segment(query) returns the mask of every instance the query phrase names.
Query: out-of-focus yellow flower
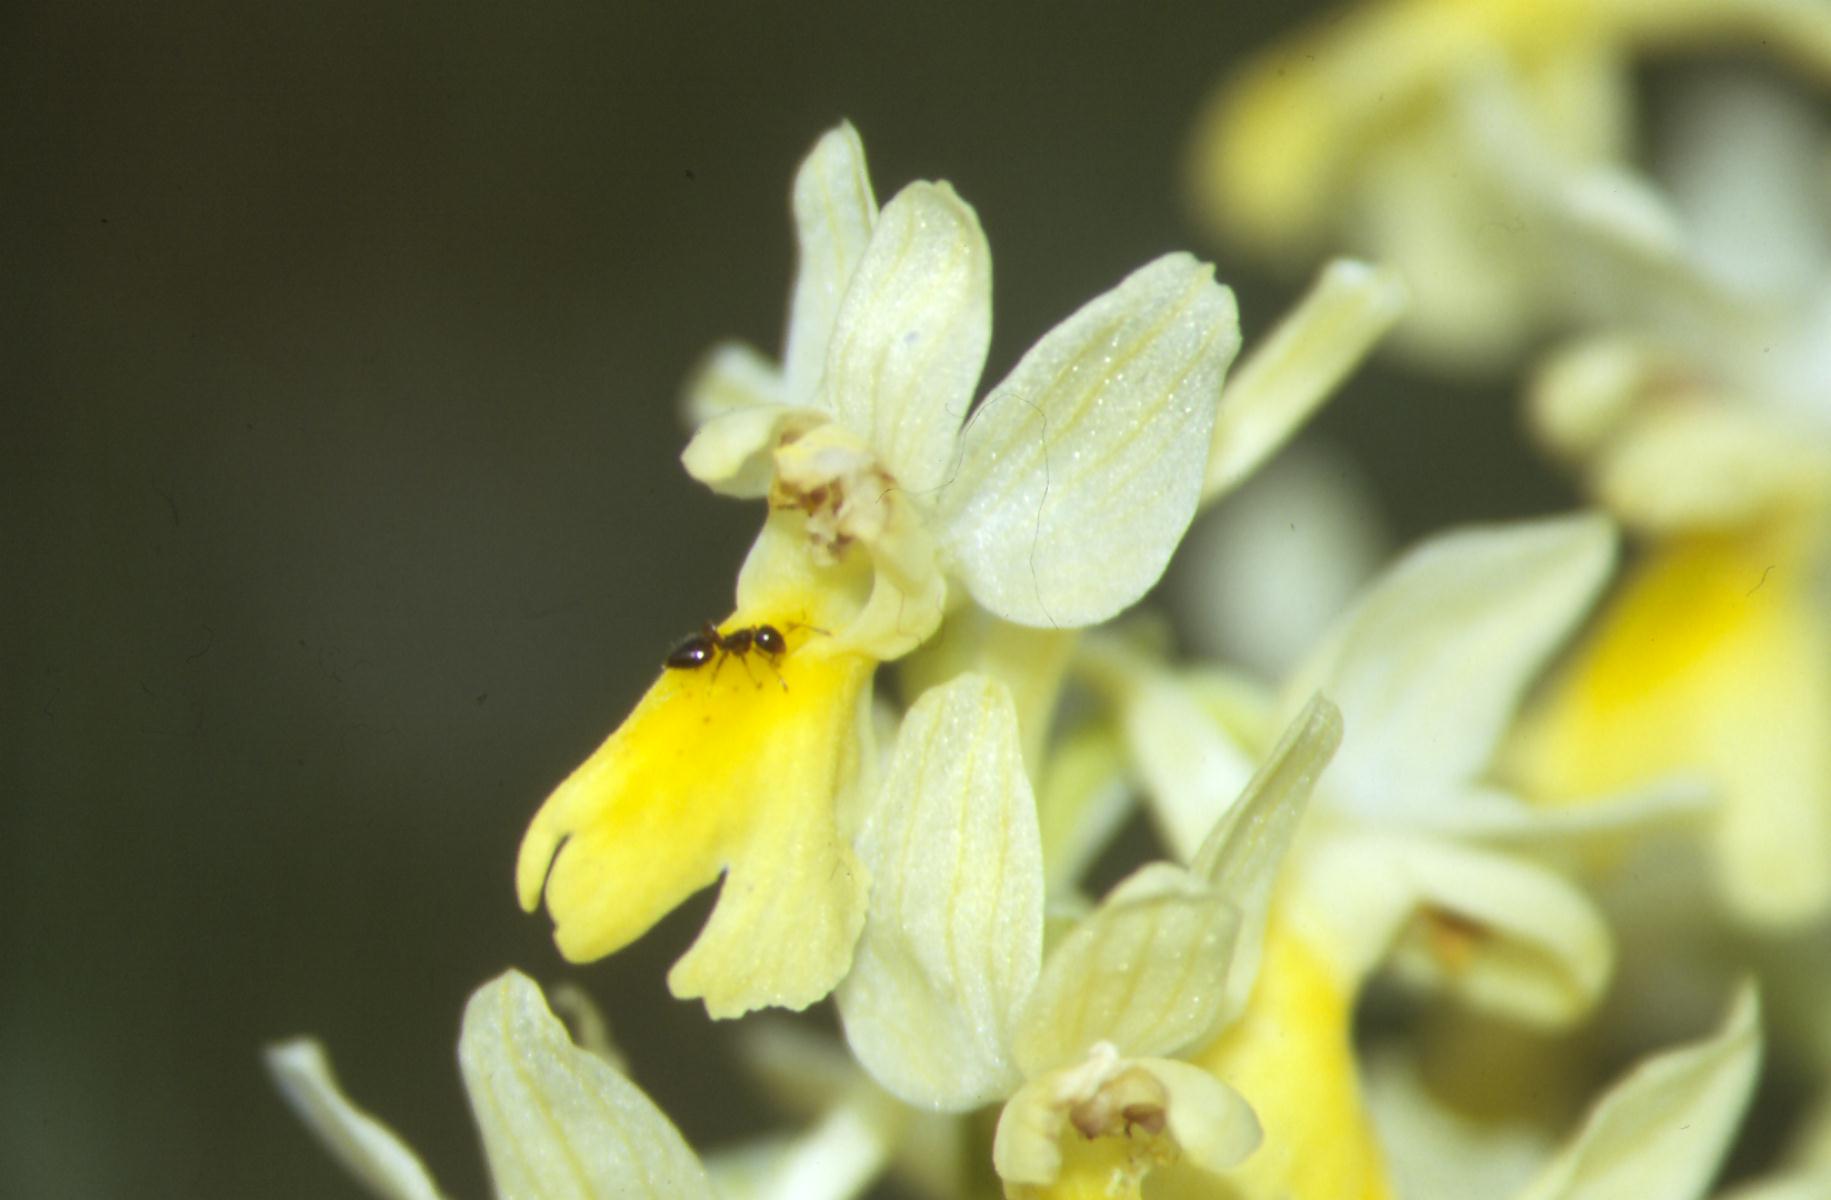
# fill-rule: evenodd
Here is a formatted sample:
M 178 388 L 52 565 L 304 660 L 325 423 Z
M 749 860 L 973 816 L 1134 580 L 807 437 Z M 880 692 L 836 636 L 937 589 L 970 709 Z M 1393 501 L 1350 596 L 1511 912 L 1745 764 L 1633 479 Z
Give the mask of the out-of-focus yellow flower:
M 1537 335 L 1547 321 L 1566 320 L 1607 297 L 1570 232 L 1595 221 L 1658 236 L 1661 216 L 1628 169 L 1635 144 L 1632 71 L 1648 51 L 1740 43 L 1831 78 L 1831 12 L 1809 0 L 1368 0 L 1319 18 L 1306 29 L 1255 56 L 1210 102 L 1196 130 L 1192 179 L 1196 209 L 1219 234 L 1287 266 L 1305 270 L 1325 251 L 1365 254 L 1399 268 L 1414 291 L 1416 306 L 1400 337 L 1446 364 L 1492 367 Z
M 1820 541 L 1789 530 L 1757 530 L 1742 535 L 1701 533 L 1667 540 L 1639 564 L 1580 654 L 1535 709 L 1511 755 L 1524 786 L 1548 804 L 1569 804 L 1661 774 L 1690 770 L 1724 795 L 1711 831 L 1718 878 L 1733 910 L 1758 923 L 1793 923 L 1822 914 L 1831 902 L 1831 634 L 1812 556 Z
M 1555 1029 L 1587 1013 L 1609 976 L 1614 954 L 1608 932 L 1590 899 L 1543 861 L 1540 851 L 1610 840 L 1695 808 L 1693 793 L 1648 793 L 1568 816 L 1534 808 L 1488 781 L 1489 762 L 1523 690 L 1578 620 L 1609 573 L 1613 532 L 1599 517 L 1578 517 L 1467 531 L 1438 538 L 1409 554 L 1376 581 L 1322 639 L 1276 700 L 1249 681 L 1209 671 L 1174 673 L 1112 643 L 1090 645 L 1083 665 L 1115 707 L 1164 836 L 1181 855 L 1193 854 L 1203 824 L 1211 823 L 1283 712 L 1312 690 L 1341 698 L 1345 735 L 1270 903 L 1270 926 L 1246 925 L 1237 954 L 1256 983 L 1239 1021 L 1193 1058 L 1241 1088 L 1266 1129 L 1262 1150 L 1231 1176 L 1241 1197 L 1387 1196 L 1392 1190 L 1361 1092 L 1351 1041 L 1354 1002 L 1377 969 L 1508 1019 Z
M 1765 92 L 1738 83 L 1703 93 L 1680 165 L 1675 201 L 1694 231 L 1667 253 L 1619 265 L 1639 298 L 1621 325 L 1560 350 L 1539 373 L 1532 396 L 1534 421 L 1545 440 L 1581 466 L 1591 489 L 1649 544 L 1581 653 L 1540 700 L 1510 758 L 1526 789 L 1554 804 L 1662 773 L 1692 771 L 1724 795 L 1711 842 L 1722 895 L 1740 919 L 1772 928 L 1799 925 L 1831 913 L 1831 379 L 1831 178 L 1810 179 L 1828 144 L 1818 121 Z

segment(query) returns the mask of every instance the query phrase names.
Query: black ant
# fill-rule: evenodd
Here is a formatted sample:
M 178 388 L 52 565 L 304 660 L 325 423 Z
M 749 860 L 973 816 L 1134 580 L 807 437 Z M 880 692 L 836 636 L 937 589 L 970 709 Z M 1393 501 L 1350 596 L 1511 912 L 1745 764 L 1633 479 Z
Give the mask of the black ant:
M 665 667 L 671 669 L 693 670 L 701 668 L 710 663 L 714 664 L 714 679 L 727 656 L 744 661 L 753 649 L 775 668 L 787 650 L 786 639 L 774 625 L 764 624 L 736 629 L 729 633 L 722 633 L 712 622 L 706 622 L 700 631 L 684 640 L 669 653 L 665 660 Z M 778 670 L 778 682 L 787 690 Z

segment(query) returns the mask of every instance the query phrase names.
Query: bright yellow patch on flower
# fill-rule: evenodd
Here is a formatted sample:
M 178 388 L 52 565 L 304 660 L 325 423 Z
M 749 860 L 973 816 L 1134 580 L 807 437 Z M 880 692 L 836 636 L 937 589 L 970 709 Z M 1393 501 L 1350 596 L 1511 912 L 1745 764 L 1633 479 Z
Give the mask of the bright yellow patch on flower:
M 1258 1151 L 1225 1177 L 1239 1200 L 1377 1200 L 1391 1195 L 1383 1162 L 1360 1090 L 1351 1039 L 1353 992 L 1290 924 L 1275 918 L 1268 932 L 1257 981 L 1242 1017 L 1193 1061 L 1237 1089 L 1253 1107 L 1265 1134 Z M 1180 1196 L 1186 1192 L 1172 1186 L 1163 1195 Z M 1207 1190 L 1187 1195 L 1212 1195 L 1212 1179 Z
M 532 912 L 544 893 L 560 951 L 575 962 L 596 959 L 626 946 L 687 897 L 728 872 L 720 900 L 700 937 L 669 974 L 670 987 L 678 997 L 702 997 L 715 1018 L 766 1005 L 800 1008 L 826 995 L 847 969 L 864 910 L 865 875 L 838 823 L 837 804 L 857 771 L 866 689 L 875 661 L 833 649 L 825 634 L 802 623 L 797 608 L 736 613 L 721 629 L 724 634 L 769 623 L 785 637 L 785 651 L 718 654 L 699 667 L 666 669 L 619 729 L 551 795 L 531 823 L 520 850 L 516 881 L 522 907 Z
M 1565 803 L 1639 785 L 1672 772 L 1698 772 L 1723 793 L 1714 843 L 1724 887 L 1743 915 L 1764 920 L 1791 920 L 1822 911 L 1831 901 L 1831 640 L 1814 574 L 1818 530 L 1769 527 L 1675 538 L 1652 551 L 1610 610 L 1590 643 L 1533 714 L 1511 755 L 1517 772 L 1545 803 Z
M 1049 1185 L 1006 1184 L 1006 1200 L 1138 1200 L 1142 1197 L 1145 1180 L 1152 1167 L 1172 1156 L 1161 1147 L 1162 1138 L 1140 1127 L 1128 1133 L 1122 1132 L 1093 1137 L 1065 1135 L 1061 1140 L 1062 1164 L 1059 1176 Z M 1212 1187 L 1213 1176 L 1206 1177 Z

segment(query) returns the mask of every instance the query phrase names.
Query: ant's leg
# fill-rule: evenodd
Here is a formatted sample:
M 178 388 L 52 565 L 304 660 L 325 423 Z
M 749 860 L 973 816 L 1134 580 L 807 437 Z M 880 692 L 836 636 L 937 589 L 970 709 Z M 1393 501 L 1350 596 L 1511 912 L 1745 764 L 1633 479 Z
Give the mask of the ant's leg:
M 791 631 L 800 630 L 804 630 L 824 636 L 831 636 L 830 631 L 804 622 L 797 622 L 789 623 L 788 629 Z

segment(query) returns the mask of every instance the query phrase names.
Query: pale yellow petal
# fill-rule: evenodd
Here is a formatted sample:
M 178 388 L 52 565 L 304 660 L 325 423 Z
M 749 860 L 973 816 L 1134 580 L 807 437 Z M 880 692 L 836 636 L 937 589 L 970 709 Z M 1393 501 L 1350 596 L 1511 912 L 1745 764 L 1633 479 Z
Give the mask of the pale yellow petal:
M 808 405 L 815 401 L 839 311 L 865 252 L 878 213 L 860 136 L 850 122 L 843 122 L 820 138 L 797 171 L 792 192 L 792 206 L 797 234 L 798 264 L 791 300 L 783 363 L 784 393 L 790 403 Z
M 1552 1152 L 1551 1139 L 1536 1123 L 1508 1112 L 1464 1111 L 1436 1095 L 1422 1068 L 1414 1045 L 1386 1043 L 1363 1055 L 1363 1082 L 1367 1105 L 1378 1128 L 1397 1194 L 1429 1200 L 1438 1198 L 1511 1196 L 1539 1170 Z M 1505 1078 L 1493 1062 L 1471 1063 L 1468 1073 L 1482 1072 L 1484 1082 Z
M 789 1020 L 762 1018 L 740 1026 L 738 1048 L 745 1065 L 764 1087 L 769 1099 L 797 1116 L 818 1116 L 841 1107 L 865 1114 L 882 1132 L 878 1134 L 891 1148 L 893 1174 L 920 1195 L 946 1200 L 967 1194 L 969 1126 L 952 1113 L 920 1113 L 880 1088 L 864 1074 L 841 1041 Z
M 775 472 L 771 454 L 783 434 L 799 432 L 820 419 L 812 410 L 755 403 L 706 418 L 681 454 L 681 461 L 688 474 L 719 493 L 741 498 L 758 498 L 768 495 Z
M 1600 1099 L 1573 1140 L 1522 1194 L 1518 1200 L 1693 1200 L 1704 1195 L 1740 1123 L 1755 1082 L 1761 1051 L 1759 1008 L 1752 985 L 1741 987 L 1722 1026 L 1710 1038 L 1646 1059 Z
M 1172 1053 L 1211 1032 L 1221 1012 L 1238 915 L 1228 899 L 1170 864 L 1152 863 L 1133 873 L 1053 948 L 1016 1031 L 1014 1055 L 1028 1077 L 1080 1060 L 1095 1043 L 1110 1043 L 1127 1057 Z
M 1297 716 L 1233 805 L 1216 824 L 1192 859 L 1191 870 L 1230 900 L 1240 913 L 1240 933 L 1227 984 L 1225 1005 L 1218 1019 L 1224 1023 L 1244 1008 L 1250 995 L 1263 947 L 1274 890 L 1286 855 L 1296 835 L 1311 795 L 1343 736 L 1341 712 L 1323 696 L 1316 696 Z
M 1677 775 L 1649 782 L 1648 786 L 1553 807 L 1532 803 L 1498 788 L 1474 787 L 1464 790 L 1453 805 L 1433 805 L 1418 809 L 1394 811 L 1395 820 L 1406 828 L 1439 836 L 1552 855 L 1570 853 L 1586 859 L 1607 860 L 1662 828 L 1701 827 L 1719 806 L 1720 796 L 1695 775 Z
M 1537 367 L 1530 385 L 1528 411 L 1534 433 L 1553 451 L 1580 462 L 1602 448 L 1621 428 L 1643 396 L 1663 382 L 1681 377 L 1682 363 L 1645 339 L 1622 335 L 1591 337 L 1556 350 Z
M 1052 1183 L 1061 1171 L 1063 1158 L 1061 1140 L 1066 1119 L 1055 1096 L 1054 1079 L 1046 1077 L 1026 1083 L 1011 1097 L 1001 1111 L 994 1139 L 993 1160 L 996 1170 L 1009 1189 L 1012 1184 L 1042 1186 Z
M 1607 926 L 1592 901 L 1562 876 L 1522 858 L 1423 836 L 1371 833 L 1335 836 L 1303 859 L 1301 884 L 1306 909 L 1328 937 L 1320 943 L 1345 977 L 1358 979 L 1388 957 L 1397 973 L 1417 986 L 1444 991 L 1466 1003 L 1536 1025 L 1559 1026 L 1577 1019 L 1592 1007 L 1610 977 L 1614 950 Z
M 1210 503 L 1235 487 L 1282 446 L 1336 390 L 1403 314 L 1408 299 L 1404 284 L 1394 271 L 1347 259 L 1331 261 L 1299 304 L 1266 336 L 1254 344 L 1226 387 L 1216 418 L 1202 492 L 1203 502 Z
M 1005 686 L 986 676 L 968 673 L 925 693 L 905 717 L 876 806 L 859 837 L 859 854 L 875 882 L 855 965 L 837 995 L 848 1041 L 864 1066 L 890 1091 L 918 1107 L 968 1110 L 1009 1092 L 1019 1078 L 1008 1049 L 1014 1016 L 1036 981 L 1042 952 L 1044 880 L 1035 804 L 1019 750 L 1015 712 Z
M 1122 699 L 1119 717 L 1134 763 L 1148 791 L 1151 815 L 1175 858 L 1187 862 L 1242 791 L 1254 768 L 1252 751 L 1217 721 L 1190 679 L 1160 669 L 1138 671 Z
M 1614 532 L 1604 519 L 1587 515 L 1462 530 L 1432 538 L 1385 572 L 1285 688 L 1287 712 L 1319 690 L 1341 707 L 1347 733 L 1331 774 L 1331 796 L 1368 816 L 1402 804 L 1446 798 L 1482 772 L 1524 691 L 1591 602 L 1614 561 Z
M 588 992 L 578 982 L 566 981 L 553 987 L 548 997 L 550 1007 L 565 1023 L 579 1047 L 600 1057 L 620 1073 L 627 1075 L 629 1063 L 613 1039 L 607 1018 Z
M 1600 502 L 1631 523 L 1656 533 L 1726 529 L 1804 502 L 1820 502 L 1831 493 L 1831 449 L 1813 427 L 1772 413 L 1756 413 L 1720 404 L 1673 405 L 1643 416 L 1599 457 L 1594 484 Z
M 1188 1165 L 1209 1172 L 1220 1172 L 1241 1162 L 1257 1148 L 1263 1136 L 1253 1109 L 1236 1090 L 1199 1067 L 1176 1060 L 1148 1058 L 1138 1062 L 1168 1090 L 1166 1114 L 1168 1133 Z
M 951 595 L 932 540 L 908 505 L 897 505 L 893 536 L 872 547 L 873 586 L 866 603 L 854 619 L 835 634 L 841 644 L 881 661 L 895 660 L 928 640 L 943 621 Z
M 1261 1132 L 1252 1110 L 1232 1087 L 1188 1063 L 1152 1057 L 1124 1058 L 1102 1042 L 1081 1060 L 1027 1083 L 1002 1110 L 993 1143 L 993 1162 L 1011 1200 L 1136 1200 L 1147 1177 L 1152 1177 L 1152 1195 L 1157 1195 L 1157 1174 L 1163 1167 L 1206 1176 L 1236 1164 L 1257 1146 Z
M 863 1098 L 838 1105 L 798 1136 L 780 1136 L 721 1150 L 710 1155 L 705 1163 L 719 1200 L 849 1200 L 865 1193 L 887 1165 L 901 1115 L 886 1112 L 890 1101 L 874 1104 Z
M 1362 459 L 1341 442 L 1306 439 L 1275 456 L 1217 505 L 1198 516 L 1174 559 L 1162 591 L 1190 653 L 1263 679 L 1281 679 L 1294 668 L 1331 623 L 1395 554 L 1385 507 Z
M 1072 894 L 1080 879 L 1133 811 L 1131 779 L 1126 751 L 1115 731 L 1103 723 L 1091 723 L 1059 738 L 1049 754 L 1038 795 L 1038 810 L 1048 895 L 1056 899 Z
M 689 427 L 695 429 L 720 416 L 753 408 L 791 403 L 778 367 L 749 344 L 726 341 L 714 347 L 690 377 L 683 394 L 683 410 Z
M 1132 604 L 1157 581 L 1195 511 L 1221 384 L 1240 342 L 1233 293 L 1212 280 L 1212 268 L 1185 254 L 1171 254 L 1146 265 L 1046 333 L 981 405 L 961 437 L 960 463 L 937 501 L 944 541 L 975 600 L 1010 622 L 1047 627 L 1082 626 L 1106 619 Z
M 1079 641 L 1078 631 L 1044 629 L 1012 624 L 969 604 L 950 613 L 939 634 L 899 664 L 902 694 L 912 697 L 965 671 L 974 670 L 994 676 L 1008 687 L 1016 708 L 1025 759 L 1033 778 L 1042 770 L 1044 738 L 1050 731 L 1066 670 Z
M 701 1165 L 671 1122 L 638 1088 L 597 1055 L 574 1046 L 561 1023 L 550 1013 L 536 984 L 512 970 L 478 990 L 466 1006 L 458 1056 L 498 1196 L 520 1200 L 604 1200 L 608 1198 L 675 1200 L 714 1196 Z
M 884 206 L 838 316 L 826 366 L 824 401 L 841 423 L 864 439 L 900 488 L 923 497 L 948 480 L 955 435 L 971 404 L 990 338 L 990 252 L 974 211 L 946 183 L 915 182 Z
M 290 1107 L 330 1154 L 373 1195 L 388 1200 L 443 1200 L 443 1196 L 418 1156 L 390 1129 L 346 1098 L 319 1043 L 309 1039 L 297 1039 L 267 1047 L 263 1056 L 268 1070 Z

